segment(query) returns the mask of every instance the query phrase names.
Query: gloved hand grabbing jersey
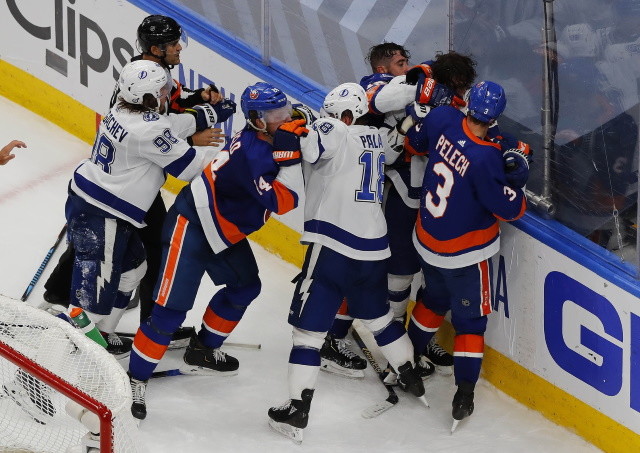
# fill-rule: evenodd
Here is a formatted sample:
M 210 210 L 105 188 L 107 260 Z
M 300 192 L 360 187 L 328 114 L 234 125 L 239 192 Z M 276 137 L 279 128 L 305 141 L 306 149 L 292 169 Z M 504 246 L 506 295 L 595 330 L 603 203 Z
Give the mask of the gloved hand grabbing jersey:
M 317 119 L 311 109 L 305 105 L 300 103 L 292 104 L 292 114 L 291 116 L 293 120 L 301 119 L 305 120 L 307 126 L 312 123 Z
M 299 119 L 281 124 L 274 134 L 273 145 L 273 160 L 280 166 L 289 166 L 299 164 L 302 158 L 300 147 L 300 137 L 306 136 L 309 131 L 304 127 L 305 123 L 305 119 Z
M 185 113 L 189 113 L 193 115 L 196 121 L 196 130 L 200 131 L 213 126 L 217 123 L 226 121 L 229 117 L 235 113 L 236 109 L 236 105 L 234 101 L 226 99 L 214 105 L 208 104 L 197 105 L 192 108 L 185 109 Z
M 507 150 L 503 152 L 503 157 L 505 164 L 505 171 L 507 182 L 512 186 L 520 188 L 525 186 L 529 176 L 529 164 L 531 160 L 531 150 L 528 144 L 518 141 L 518 146 Z

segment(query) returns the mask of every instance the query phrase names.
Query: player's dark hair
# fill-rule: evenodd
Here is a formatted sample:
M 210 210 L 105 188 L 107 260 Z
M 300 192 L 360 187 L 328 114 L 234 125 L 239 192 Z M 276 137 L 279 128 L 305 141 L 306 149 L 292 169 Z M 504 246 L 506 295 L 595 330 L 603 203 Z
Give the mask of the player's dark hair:
M 132 113 L 142 113 L 150 111 L 154 111 L 159 106 L 158 101 L 152 94 L 146 93 L 143 97 L 143 104 L 133 104 L 126 101 L 122 99 L 118 102 L 118 108 L 128 111 Z
M 436 81 L 456 91 L 460 89 L 465 91 L 471 87 L 477 75 L 475 70 L 476 62 L 469 56 L 457 53 L 454 50 L 444 54 L 440 53 L 436 55 L 435 59 L 431 66 L 433 77 Z
M 390 60 L 397 51 L 405 58 L 410 59 L 410 52 L 401 45 L 391 42 L 385 42 L 371 47 L 365 59 L 370 63 L 373 72 L 376 72 L 376 68 L 379 66 L 387 66 Z

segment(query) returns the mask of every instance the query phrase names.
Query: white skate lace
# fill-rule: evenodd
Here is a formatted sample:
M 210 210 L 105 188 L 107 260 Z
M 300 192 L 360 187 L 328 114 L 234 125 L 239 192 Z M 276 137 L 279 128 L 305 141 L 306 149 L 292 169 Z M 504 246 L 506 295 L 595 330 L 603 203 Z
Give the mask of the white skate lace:
M 289 409 L 289 413 L 291 413 L 293 409 L 294 409 L 292 403 L 291 405 L 291 400 L 287 400 L 286 402 L 279 406 L 273 408 L 273 410 L 278 411 Z
M 219 349 L 215 349 L 211 352 L 213 352 L 213 357 L 216 362 L 226 362 L 227 357 L 226 354 Z
M 132 378 L 131 380 L 132 394 L 132 398 L 134 403 L 145 404 L 145 399 L 146 385 L 144 382 L 136 380 Z
M 348 347 L 351 343 L 349 340 L 345 339 L 336 339 L 337 348 L 340 353 L 351 359 L 358 357 L 355 353 L 351 351 Z
M 449 354 L 437 343 L 433 342 L 429 345 L 430 353 L 435 355 L 439 357 L 443 357 Z
M 113 333 L 109 333 L 108 336 L 107 342 L 111 345 L 117 346 L 121 346 L 124 344 L 123 343 L 121 339 L 117 334 Z

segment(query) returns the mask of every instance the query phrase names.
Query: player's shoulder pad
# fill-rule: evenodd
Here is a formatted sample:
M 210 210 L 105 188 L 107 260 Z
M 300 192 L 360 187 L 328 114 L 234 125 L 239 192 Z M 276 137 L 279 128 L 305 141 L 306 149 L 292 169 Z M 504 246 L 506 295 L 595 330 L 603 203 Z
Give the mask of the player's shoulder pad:
M 363 77 L 360 82 L 360 85 L 366 90 L 374 85 L 390 83 L 389 82 L 395 77 L 390 74 L 384 73 L 374 73 Z

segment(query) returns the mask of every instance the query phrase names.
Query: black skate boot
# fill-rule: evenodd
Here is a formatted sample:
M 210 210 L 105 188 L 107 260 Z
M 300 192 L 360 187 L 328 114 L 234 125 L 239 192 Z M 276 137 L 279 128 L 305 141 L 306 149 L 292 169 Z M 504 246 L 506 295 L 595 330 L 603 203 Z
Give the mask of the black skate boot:
M 281 406 L 270 408 L 268 412 L 269 420 L 269 424 L 271 428 L 287 437 L 291 438 L 295 442 L 299 444 L 303 441 L 303 429 L 308 425 L 308 417 L 311 402 L 314 393 L 314 389 L 303 389 L 301 396 L 302 399 L 291 399 Z
M 454 396 L 452 403 L 452 414 L 454 421 L 451 430 L 452 434 L 454 432 L 459 422 L 463 419 L 470 416 L 474 410 L 474 390 L 475 384 L 466 381 L 462 381 L 458 384 L 458 388 Z
M 428 378 L 433 375 L 437 367 L 423 356 L 418 354 L 414 356 L 415 361 L 415 365 L 416 371 L 422 380 L 426 380 Z
M 218 348 L 208 348 L 199 341 L 198 337 L 194 334 L 191 338 L 188 346 L 183 357 L 184 363 L 180 368 L 181 373 L 191 375 L 221 375 L 232 376 L 238 374 L 239 361 L 235 358 L 225 353 Z
M 107 343 L 107 351 L 111 354 L 117 359 L 121 359 L 125 358 L 129 356 L 132 348 L 133 340 L 129 338 L 120 336 L 115 333 L 111 333 L 101 332 L 102 335 Z
M 325 371 L 353 378 L 364 378 L 364 370 L 367 366 L 367 361 L 353 352 L 347 346 L 351 343 L 345 339 L 335 339 L 332 335 L 328 334 L 320 351 L 321 359 L 321 369 Z
M 453 356 L 441 347 L 436 341 L 434 336 L 425 349 L 423 354 L 436 368 L 439 373 L 445 375 L 451 375 L 453 372 L 453 367 L 454 361 Z
M 398 374 L 397 381 L 401 389 L 418 397 L 423 396 L 425 392 L 424 385 L 417 369 L 409 362 L 407 362 L 398 368 Z
M 181 327 L 174 332 L 170 343 L 167 349 L 177 349 L 186 348 L 188 345 L 192 336 L 196 335 L 196 331 L 194 327 Z
M 132 398 L 133 402 L 131 407 L 131 411 L 134 418 L 141 420 L 145 419 L 147 414 L 146 407 L 145 397 L 147 381 L 142 381 L 134 378 L 129 374 L 130 383 L 132 394 Z

